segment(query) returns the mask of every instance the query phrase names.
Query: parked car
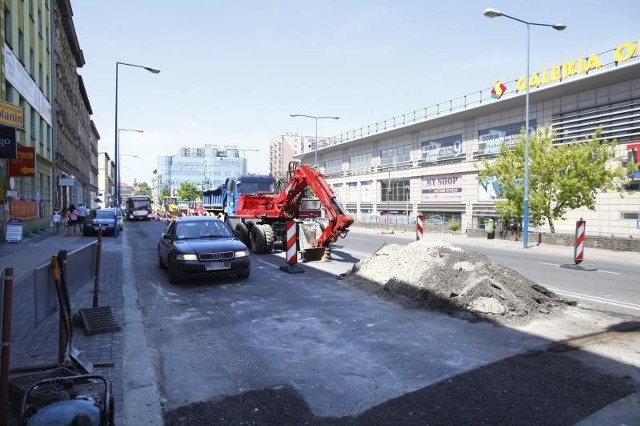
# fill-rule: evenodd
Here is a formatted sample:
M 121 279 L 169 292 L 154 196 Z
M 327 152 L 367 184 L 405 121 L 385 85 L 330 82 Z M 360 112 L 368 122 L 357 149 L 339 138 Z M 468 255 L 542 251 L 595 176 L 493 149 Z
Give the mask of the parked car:
M 105 209 L 99 209 L 91 210 L 83 225 L 83 235 L 85 236 L 97 234 L 101 229 L 104 234 L 113 234 L 114 228 L 114 208 L 107 208 Z M 117 222 L 119 231 L 122 231 L 124 227 L 124 216 L 121 209 L 117 209 Z
M 161 235 L 158 245 L 158 266 L 162 269 L 168 269 L 170 284 L 178 284 L 183 279 L 234 275 L 240 278 L 248 278 L 251 270 L 251 262 L 249 250 L 245 244 L 236 238 L 234 234 L 222 220 L 211 216 L 188 216 L 171 220 Z

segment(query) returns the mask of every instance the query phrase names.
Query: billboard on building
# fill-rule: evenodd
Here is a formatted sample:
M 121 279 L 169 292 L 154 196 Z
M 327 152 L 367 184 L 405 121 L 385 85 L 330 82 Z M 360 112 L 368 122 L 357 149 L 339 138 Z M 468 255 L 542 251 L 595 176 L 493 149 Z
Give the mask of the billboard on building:
M 422 160 L 425 163 L 436 163 L 442 161 L 458 159 L 463 160 L 464 159 L 462 135 L 456 135 L 447 137 L 421 142 Z
M 478 144 L 479 146 L 477 156 L 495 156 L 499 154 L 502 146 L 505 145 L 512 150 L 520 135 L 521 129 L 525 127 L 525 122 L 519 122 L 503 126 L 494 126 L 487 129 L 480 130 L 478 133 Z M 529 120 L 529 126 L 530 132 L 535 130 L 536 126 L 536 120 Z
M 444 175 L 423 176 L 421 182 L 421 202 L 436 201 L 460 201 L 462 198 L 462 174 L 442 174 Z

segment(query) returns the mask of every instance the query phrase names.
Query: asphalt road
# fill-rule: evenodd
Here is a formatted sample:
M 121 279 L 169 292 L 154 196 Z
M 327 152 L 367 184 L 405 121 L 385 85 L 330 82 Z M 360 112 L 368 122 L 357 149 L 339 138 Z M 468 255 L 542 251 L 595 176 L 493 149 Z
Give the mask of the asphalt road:
M 470 323 L 440 314 L 405 308 L 393 301 L 375 298 L 335 278 L 366 252 L 350 251 L 346 240 L 335 249 L 333 262 L 301 265 L 304 274 L 287 274 L 278 269 L 286 263 L 282 254 L 253 256 L 253 273 L 248 280 L 229 279 L 196 281 L 176 286 L 169 285 L 166 273 L 157 268 L 156 244 L 163 225 L 157 222 L 129 223 L 125 234 L 131 256 L 135 258 L 134 275 L 145 329 L 152 353 L 166 424 L 395 424 L 574 424 L 591 419 L 601 408 L 630 401 L 640 382 L 637 357 L 640 339 L 631 317 L 577 309 L 560 319 L 523 328 L 507 328 L 488 323 Z M 558 340 L 590 336 L 572 345 L 557 345 Z M 632 331 L 616 332 L 614 326 L 631 325 Z M 363 237 L 375 249 L 371 235 Z M 354 232 L 349 237 L 355 242 L 359 233 Z

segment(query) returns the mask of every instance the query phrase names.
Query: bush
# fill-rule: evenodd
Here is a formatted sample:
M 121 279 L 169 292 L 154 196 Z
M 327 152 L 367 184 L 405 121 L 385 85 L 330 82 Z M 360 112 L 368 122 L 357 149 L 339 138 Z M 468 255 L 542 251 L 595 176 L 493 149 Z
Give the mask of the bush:
M 449 226 L 449 229 L 454 232 L 458 231 L 460 228 L 460 226 L 457 220 L 456 219 L 452 219 Z

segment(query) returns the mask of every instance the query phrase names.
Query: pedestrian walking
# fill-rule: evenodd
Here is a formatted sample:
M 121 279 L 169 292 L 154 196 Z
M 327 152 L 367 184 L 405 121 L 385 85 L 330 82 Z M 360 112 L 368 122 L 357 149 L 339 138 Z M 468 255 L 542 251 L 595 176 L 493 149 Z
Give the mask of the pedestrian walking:
M 67 228 L 68 232 L 67 235 L 75 235 L 76 226 L 78 222 L 78 212 L 76 207 L 72 204 L 71 203 L 68 209 L 69 213 L 69 218 L 67 224 Z
M 80 232 L 83 232 L 84 223 L 88 215 L 88 210 L 84 204 L 80 204 L 78 207 L 78 223 Z
M 53 228 L 54 234 L 58 234 L 59 232 L 60 224 L 62 220 L 62 216 L 59 208 L 57 207 L 56 207 L 53 212 L 52 217 Z

